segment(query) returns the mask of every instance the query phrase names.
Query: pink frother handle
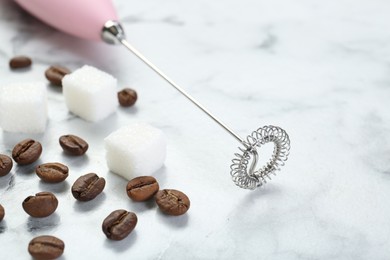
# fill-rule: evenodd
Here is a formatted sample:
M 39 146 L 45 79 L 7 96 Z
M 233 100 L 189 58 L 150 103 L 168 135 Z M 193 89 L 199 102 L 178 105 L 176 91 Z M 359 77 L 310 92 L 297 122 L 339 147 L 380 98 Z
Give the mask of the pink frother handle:
M 15 0 L 20 6 L 33 15 L 50 25 L 62 31 L 81 38 L 100 41 L 102 29 L 105 23 L 110 20 L 118 20 L 116 13 L 111 0 Z

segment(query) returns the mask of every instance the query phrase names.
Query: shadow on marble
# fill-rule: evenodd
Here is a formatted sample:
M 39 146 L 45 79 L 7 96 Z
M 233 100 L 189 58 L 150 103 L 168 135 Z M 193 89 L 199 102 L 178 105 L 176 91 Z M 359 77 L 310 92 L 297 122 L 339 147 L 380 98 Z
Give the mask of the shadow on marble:
M 60 217 L 56 212 L 51 215 L 47 217 L 41 218 L 36 218 L 29 216 L 26 223 L 28 233 L 29 232 L 34 232 L 42 230 L 47 230 L 52 229 L 56 227 L 60 224 Z
M 26 73 L 32 70 L 32 66 L 27 67 L 14 69 L 9 68 L 11 69 L 9 70 L 13 73 L 17 73 L 21 74 Z
M 173 228 L 177 228 L 179 229 L 184 227 L 187 226 L 189 219 L 189 214 L 188 212 L 182 215 L 178 216 L 172 216 L 162 213 L 158 208 L 157 211 L 157 217 L 158 221 L 168 225 Z
M 246 207 L 251 207 L 251 205 L 255 205 L 256 201 L 261 200 L 265 200 L 272 196 L 276 196 L 282 193 L 281 189 L 276 185 L 275 185 L 268 183 L 263 187 L 262 187 L 250 192 L 245 196 L 244 195 L 243 200 L 240 204 L 241 206 Z
M 7 226 L 6 221 L 4 218 L 0 223 L 0 234 L 3 233 L 7 230 Z
M 111 240 L 107 238 L 104 242 L 104 247 L 108 249 L 119 253 L 128 250 L 135 242 L 137 238 L 137 231 L 135 230 L 133 230 L 127 237 L 122 240 L 118 241 Z
M 256 213 L 261 218 L 262 214 L 264 213 L 263 208 L 259 208 L 259 205 L 263 205 L 266 204 L 276 196 L 282 195 L 282 191 L 279 186 L 269 183 L 265 186 L 250 192 L 244 196 L 242 198 L 240 203 L 237 203 L 237 205 L 231 212 L 231 219 L 235 220 L 239 219 L 247 214 L 257 208 Z M 252 213 L 251 217 L 255 218 L 256 216 Z
M 37 166 L 43 163 L 41 159 L 38 159 L 37 161 L 31 164 L 25 165 L 16 165 L 15 171 L 17 175 L 23 177 L 27 179 L 29 179 L 33 177 L 37 177 L 35 173 L 35 170 Z
M 110 115 L 103 119 L 98 121 L 99 122 L 87 122 L 86 126 L 86 130 L 90 133 L 98 137 L 105 136 L 106 136 L 115 130 L 119 127 L 118 122 L 118 115 L 117 110 Z
M 103 204 L 106 199 L 106 195 L 103 190 L 103 193 L 99 194 L 96 198 L 90 201 L 79 201 L 75 199 L 74 206 L 73 206 L 75 211 L 78 212 L 82 212 L 80 213 L 91 211 L 98 208 L 98 207 L 103 205 Z
M 61 156 L 61 160 L 65 162 L 73 168 L 79 168 L 89 164 L 90 162 L 90 160 L 87 154 L 85 154 L 81 156 L 74 156 L 62 151 Z M 87 152 L 88 154 L 88 151 Z
M 152 176 L 156 179 L 159 184 L 160 189 L 164 189 L 168 172 L 168 171 L 165 165 L 163 165 L 160 169 L 153 173 Z
M 55 93 L 62 94 L 63 91 L 61 90 L 63 89 L 62 86 L 57 86 L 53 84 L 49 83 L 46 84 L 48 90 Z
M 109 171 L 105 171 L 105 175 L 102 174 L 102 176 L 105 176 L 106 180 L 106 185 L 112 186 L 114 188 L 119 188 L 120 185 L 120 187 L 126 194 L 126 185 L 128 181 L 123 177 L 116 174 L 108 170 Z
M 129 198 L 129 208 L 131 208 L 131 210 L 138 214 L 139 213 L 155 209 L 157 209 L 157 206 L 155 202 L 154 198 L 150 199 L 146 201 L 141 202 L 137 202 L 133 201 Z
M 11 189 L 15 186 L 15 176 L 12 171 L 10 173 L 5 176 L 0 177 L 0 188 L 1 190 L 5 190 L 7 191 Z
M 77 119 L 79 119 L 79 117 L 78 117 L 74 114 L 69 111 L 68 111 L 66 119 L 66 121 L 71 121 Z
M 3 139 L 3 143 L 6 147 L 12 151 L 13 147 L 22 140 L 30 138 L 36 140 L 42 140 L 44 136 L 44 133 L 37 134 L 27 133 L 14 133 L 6 131 L 3 130 L 3 134 L 2 135 Z
M 39 184 L 39 189 L 42 190 L 51 192 L 56 193 L 64 193 L 69 191 L 70 190 L 70 186 L 68 182 L 66 181 L 64 181 L 60 183 L 47 183 L 41 180 L 40 179 L 38 186 Z
M 130 115 L 134 115 L 138 113 L 138 107 L 135 105 L 131 107 L 124 107 L 120 106 L 119 105 L 118 110 L 124 113 L 125 114 Z
M 271 196 L 273 196 L 281 193 L 282 192 L 280 188 L 277 184 L 268 183 L 262 187 L 255 189 L 257 190 L 251 191 L 245 196 L 245 197 L 244 201 L 251 202 L 251 201 L 260 199 L 264 197 Z

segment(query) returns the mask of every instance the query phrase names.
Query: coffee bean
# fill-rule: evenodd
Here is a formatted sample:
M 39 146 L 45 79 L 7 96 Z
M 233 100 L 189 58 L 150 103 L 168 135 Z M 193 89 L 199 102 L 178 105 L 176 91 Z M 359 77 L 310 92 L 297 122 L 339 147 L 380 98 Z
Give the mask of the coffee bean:
M 171 189 L 165 189 L 157 192 L 156 198 L 156 202 L 162 212 L 169 215 L 175 215 L 173 216 L 181 215 L 185 213 L 186 213 L 190 206 L 190 201 L 188 197 L 182 192 L 177 190 Z
M 129 181 L 126 188 L 127 192 L 127 194 L 132 200 L 137 201 L 143 201 L 147 200 L 151 198 L 157 193 L 159 189 L 159 185 L 155 178 L 151 176 L 141 176 L 133 179 Z
M 105 179 L 100 177 L 94 173 L 90 173 L 79 177 L 74 183 L 71 189 L 74 198 L 80 201 L 88 201 L 93 199 L 102 192 L 105 186 Z
M 42 147 L 40 143 L 39 142 L 32 139 L 26 139 L 16 144 L 16 145 L 13 149 L 12 153 L 12 157 L 18 164 L 23 165 L 30 164 L 36 161 L 40 156 L 42 152 Z
M 128 236 L 132 232 L 135 227 L 137 223 L 137 217 L 135 213 L 126 211 L 127 210 L 119 209 L 121 210 L 116 210 L 109 214 L 104 220 L 102 225 L 102 229 L 107 238 L 114 240 L 121 240 Z
M 39 218 L 46 217 L 52 214 L 56 209 L 58 205 L 58 201 L 56 197 L 53 193 L 49 192 L 39 192 L 34 196 L 30 196 L 25 199 L 22 204 L 23 208 L 27 214 L 31 215 L 30 216 Z
M 32 62 L 30 58 L 26 56 L 15 56 L 17 57 L 13 57 L 9 62 L 9 66 L 13 69 L 23 68 L 31 66 Z
M 65 246 L 64 242 L 60 239 L 56 237 L 52 236 L 45 235 L 36 237 L 30 241 L 28 247 L 28 251 L 34 259 L 43 260 L 55 259 L 59 257 L 63 254 Z
M 119 103 L 121 104 L 119 105 L 126 107 L 133 106 L 137 100 L 137 94 L 135 90 L 129 88 L 125 88 L 117 93 Z
M 2 221 L 5 215 L 5 211 L 3 206 L 0 204 L 0 223 Z
M 71 155 L 78 156 L 82 155 L 87 151 L 89 146 L 87 142 L 81 138 L 77 136 L 68 134 L 70 135 L 64 135 L 59 138 L 59 142 L 63 150 L 67 153 Z
M 0 155 L 0 177 L 3 176 L 7 175 L 11 170 L 13 166 L 13 164 L 12 160 L 9 156 L 1 154 Z
M 64 67 L 60 66 L 50 66 L 45 72 L 46 79 L 47 78 L 50 82 L 52 84 L 58 86 L 62 86 L 62 79 L 63 77 L 71 72 L 70 70 Z
M 39 165 L 36 169 L 36 173 L 40 179 L 45 182 L 52 183 L 56 183 L 64 181 L 68 176 L 68 174 L 69 170 L 67 166 L 60 163 L 46 163 Z

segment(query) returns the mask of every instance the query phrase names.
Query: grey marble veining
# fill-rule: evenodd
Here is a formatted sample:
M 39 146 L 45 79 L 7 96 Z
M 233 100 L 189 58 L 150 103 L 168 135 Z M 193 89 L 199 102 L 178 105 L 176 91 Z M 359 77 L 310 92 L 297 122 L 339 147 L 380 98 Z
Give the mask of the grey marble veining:
M 253 191 L 240 190 L 230 179 L 229 166 L 239 143 L 123 48 L 73 38 L 49 27 L 22 11 L 10 0 L 0 0 L 0 85 L 12 82 L 44 80 L 44 71 L 50 64 L 59 63 L 73 70 L 87 63 L 110 73 L 118 79 L 119 87 L 129 86 L 137 90 L 139 98 L 135 107 L 128 109 L 118 107 L 116 113 L 98 123 L 85 122 L 67 111 L 60 89 L 49 86 L 49 122 L 45 133 L 32 136 L 42 142 L 45 151 L 39 161 L 31 166 L 15 166 L 10 174 L 0 178 L 0 203 L 6 208 L 6 217 L 0 224 L 0 259 L 29 259 L 26 246 L 32 237 L 43 234 L 52 234 L 64 240 L 67 247 L 61 259 L 233 259 L 390 259 L 390 163 L 390 115 L 389 111 L 390 85 L 390 33 L 388 29 L 390 4 L 386 0 L 293 1 L 248 0 L 186 1 L 170 0 L 162 2 L 154 0 L 134 2 L 114 0 L 119 16 L 132 44 L 243 137 L 262 125 L 279 125 L 290 134 L 292 150 L 285 167 L 263 188 Z M 103 138 L 121 126 L 139 120 L 147 122 L 163 130 L 168 140 L 168 153 L 164 167 L 154 174 L 162 187 L 184 190 L 191 200 L 191 207 L 187 214 L 179 217 L 169 217 L 160 213 L 153 202 L 135 203 L 129 200 L 125 192 L 126 181 L 108 171 L 104 157 Z M 139 222 L 133 233 L 124 241 L 108 241 L 101 230 L 101 222 L 111 211 L 122 207 L 138 214 Z M 90 203 L 78 203 L 70 193 L 70 188 L 77 176 L 94 171 L 107 179 L 107 185 L 103 194 Z M 56 213 L 46 219 L 33 219 L 23 212 L 21 205 L 24 197 L 43 190 L 53 191 L 60 201 Z M 60 161 L 70 165 L 70 175 L 64 183 L 51 185 L 40 182 L 33 172 L 36 164 L 49 161 Z M 83 158 L 71 158 L 62 153 L 57 138 L 66 133 L 73 133 L 86 138 L 91 147 Z M 15 72 L 8 68 L 8 59 L 17 54 L 32 56 L 34 63 L 31 69 Z M 0 152 L 10 154 L 13 144 L 27 136 L 0 131 Z

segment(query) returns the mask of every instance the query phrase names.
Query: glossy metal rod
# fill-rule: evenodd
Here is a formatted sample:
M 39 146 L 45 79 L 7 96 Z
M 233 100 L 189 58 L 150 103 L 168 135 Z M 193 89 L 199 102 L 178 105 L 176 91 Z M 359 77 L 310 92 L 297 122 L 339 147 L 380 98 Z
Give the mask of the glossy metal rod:
M 220 120 L 216 117 L 182 88 L 171 79 L 136 49 L 126 41 L 125 33 L 122 27 L 118 21 L 108 20 L 104 25 L 102 29 L 101 36 L 104 41 L 110 44 L 115 44 L 120 43 L 129 50 L 149 67 L 157 73 L 161 77 L 172 86 L 182 94 L 200 109 L 229 133 L 237 140 L 244 145 L 244 142 L 242 138 L 234 132 Z
M 118 41 L 123 45 L 148 66 L 167 82 L 182 94 L 188 99 L 205 113 L 228 132 L 241 143 L 243 143 L 243 139 L 238 135 L 235 133 L 227 126 L 220 120 L 217 118 L 207 109 L 183 89 L 151 62 L 142 54 L 136 49 L 125 40 L 127 39 L 122 38 Z

